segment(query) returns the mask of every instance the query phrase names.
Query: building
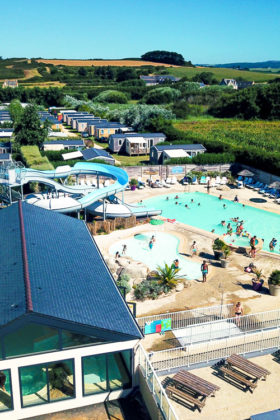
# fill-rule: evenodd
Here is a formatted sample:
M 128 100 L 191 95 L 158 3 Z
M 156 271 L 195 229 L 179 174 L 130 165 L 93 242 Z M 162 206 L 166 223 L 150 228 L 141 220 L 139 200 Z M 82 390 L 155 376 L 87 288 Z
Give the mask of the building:
M 87 130 L 89 135 L 91 136 L 95 136 L 95 127 L 97 124 L 104 123 L 108 123 L 108 120 L 106 119 L 101 119 L 99 120 L 93 120 L 88 123 Z
M 8 122 L 8 123 L 12 123 L 12 118 L 11 120 L 10 112 L 6 110 L 0 110 L 0 124 Z
M 19 419 L 35 417 L 45 414 L 66 410 L 124 397 L 133 390 L 136 381 L 134 351 L 143 335 L 122 296 L 97 246 L 86 225 L 83 221 L 22 202 L 19 202 L 0 211 L 0 230 L 5 232 L 5 246 L 0 248 L 1 278 L 0 323 L 1 339 L 0 376 L 1 380 L 0 395 L 1 419 Z
M 80 139 L 74 140 L 76 139 L 64 139 L 60 140 L 53 140 L 45 141 L 43 144 L 43 149 L 44 151 L 48 151 L 53 150 L 51 151 L 70 150 L 80 150 L 85 147 L 84 141 Z
M 133 129 L 131 128 L 126 126 L 126 125 L 115 122 L 109 122 L 105 123 L 97 123 L 95 126 L 94 132 L 94 136 L 98 139 L 108 139 L 112 133 L 113 134 L 129 131 Z
M 4 163 L 8 162 L 12 160 L 11 155 L 10 153 L 0 153 L 0 165 L 2 165 Z
M 220 83 L 221 86 L 225 86 L 232 87 L 232 88 L 237 90 L 238 88 L 237 81 L 234 79 L 222 79 L 222 81 Z
M 175 83 L 179 81 L 181 79 L 171 75 L 158 75 L 142 76 L 141 74 L 140 79 L 145 82 L 146 86 L 152 86 L 165 83 L 168 82 Z
M 2 142 L 1 140 L 0 145 L 0 153 L 11 153 L 12 149 L 12 143 L 10 141 L 6 142 Z M 1 136 L 1 131 L 0 133 L 0 138 Z
M 16 80 L 5 80 L 2 86 L 2 88 L 8 88 L 6 87 L 13 88 L 17 88 L 18 86 L 18 81 Z
M 81 133 L 87 132 L 88 134 L 88 127 L 89 123 L 94 122 L 99 122 L 102 120 L 98 117 L 92 117 L 90 118 L 86 118 L 74 120 L 71 120 L 74 122 L 75 120 L 76 130 Z
M 73 118 L 82 117 L 86 115 L 87 116 L 91 115 L 87 112 L 76 112 L 74 113 L 67 113 L 66 116 L 66 123 L 67 125 L 72 126 L 72 120 Z
M 60 132 L 62 125 L 62 121 L 58 119 L 48 112 L 46 111 L 39 111 L 38 113 L 40 120 L 42 124 L 46 121 L 48 121 L 52 130 L 59 130 Z
M 0 126 L 0 139 L 10 139 L 13 135 L 13 128 L 1 128 Z
M 254 81 L 239 81 L 237 82 L 238 88 L 239 89 L 243 89 L 248 88 L 254 85 L 255 84 Z
M 115 160 L 109 153 L 102 149 L 90 148 L 89 149 L 85 149 L 80 151 L 78 150 L 73 152 L 62 154 L 63 160 L 67 161 L 68 160 L 74 160 L 76 159 L 88 161 L 101 160 L 108 164 L 114 165 L 115 164 Z
M 132 150 L 133 139 L 135 140 L 133 144 L 136 144 L 136 138 L 138 139 L 137 142 L 141 144 L 145 144 L 145 153 L 149 153 L 151 147 L 159 143 L 164 142 L 166 138 L 165 134 L 161 133 L 123 133 L 121 134 L 114 134 L 109 137 L 109 149 L 114 153 L 128 153 L 128 150 Z M 139 138 L 142 138 L 141 142 L 140 143 Z
M 199 154 L 206 152 L 206 148 L 201 144 L 187 144 L 183 145 L 164 145 L 152 146 L 150 152 L 150 162 L 154 164 L 162 164 L 165 160 L 173 158 L 180 158 L 189 157 L 191 158 Z

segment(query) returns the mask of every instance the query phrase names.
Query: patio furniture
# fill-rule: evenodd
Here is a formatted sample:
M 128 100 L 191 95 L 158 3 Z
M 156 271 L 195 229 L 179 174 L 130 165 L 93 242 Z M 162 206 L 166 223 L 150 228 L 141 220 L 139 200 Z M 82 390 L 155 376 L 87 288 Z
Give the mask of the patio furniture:
M 201 411 L 205 404 L 205 399 L 209 396 L 215 396 L 215 392 L 221 388 L 185 370 L 181 370 L 175 374 L 171 381 L 166 388 L 168 395 L 172 398 L 179 398 L 190 402 Z
M 223 366 L 219 369 L 223 376 L 226 377 L 226 376 L 238 383 L 244 385 L 245 385 L 245 390 L 249 389 L 252 393 L 257 386 L 257 384 L 249 380 L 243 375 L 230 368 L 227 368 Z
M 206 177 L 205 176 L 201 176 L 200 180 L 200 184 L 206 184 Z
M 267 370 L 245 358 L 239 355 L 235 354 L 233 354 L 226 360 L 227 364 L 234 367 L 239 369 L 248 374 L 256 378 L 255 380 L 263 379 L 266 380 L 267 374 L 268 376 L 271 372 Z

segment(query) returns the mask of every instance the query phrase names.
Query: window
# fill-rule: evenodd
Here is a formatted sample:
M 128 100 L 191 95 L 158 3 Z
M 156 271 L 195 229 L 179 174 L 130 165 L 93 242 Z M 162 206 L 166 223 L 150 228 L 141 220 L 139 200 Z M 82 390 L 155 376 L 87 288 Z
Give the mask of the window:
M 29 354 L 50 351 L 58 349 L 58 332 L 57 330 L 44 325 L 31 323 L 27 324 L 13 332 L 8 334 L 4 337 L 4 341 L 6 357 L 12 357 Z
M 118 389 L 122 389 L 131 387 L 131 350 L 125 350 L 125 351 L 106 354 L 86 357 L 82 358 L 83 380 L 83 391 L 84 395 L 94 394 Z
M 13 408 L 12 390 L 11 383 L 11 376 L 10 371 L 11 370 L 8 369 L 0 371 L 0 412 L 10 410 L 14 409 Z
M 48 403 L 54 401 L 62 400 L 70 398 L 75 398 L 74 371 L 74 363 L 73 359 L 72 359 L 23 367 L 19 369 L 22 404 L 23 407 Z
M 120 138 L 119 142 L 119 146 L 123 145 L 122 144 L 122 140 Z
M 102 129 L 100 130 L 101 134 L 104 134 L 104 129 Z
M 95 345 L 103 342 L 105 341 L 98 338 L 87 336 L 76 333 L 70 331 L 62 330 L 62 348 L 80 347 L 88 345 Z

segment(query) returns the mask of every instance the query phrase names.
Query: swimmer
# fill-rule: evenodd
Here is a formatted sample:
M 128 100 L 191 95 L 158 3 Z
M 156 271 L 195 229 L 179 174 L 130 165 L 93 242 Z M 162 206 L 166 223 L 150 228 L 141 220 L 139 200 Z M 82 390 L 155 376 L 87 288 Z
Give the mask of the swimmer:
M 221 223 L 222 226 L 225 226 L 226 223 L 225 220 L 222 220 Z
M 231 228 L 231 224 L 229 223 L 228 222 L 227 229 L 230 229 Z
M 242 207 L 245 208 L 245 204 L 242 204 Z
M 177 259 L 175 259 L 172 265 L 172 268 L 177 269 L 179 269 L 179 260 Z
M 117 251 L 115 255 L 115 258 L 120 258 L 120 253 Z
M 237 195 L 234 197 L 234 202 L 239 202 L 239 199 Z
M 138 203 L 142 204 L 143 202 L 143 200 L 139 200 L 141 201 Z
M 198 203 L 198 207 L 199 206 L 202 204 Z
M 195 200 L 191 199 L 191 203 L 194 203 L 194 201 Z
M 151 239 L 149 243 L 149 247 L 152 251 L 153 246 L 153 242 Z
M 169 199 L 168 195 L 166 198 L 166 201 L 170 200 Z
M 226 209 L 226 205 L 224 204 L 223 203 L 223 208 Z
M 222 200 L 223 199 L 222 194 L 220 194 L 219 199 L 220 200 Z
M 124 243 L 122 251 L 122 255 L 126 255 L 127 245 L 125 244 Z
M 215 233 L 215 229 L 213 229 L 212 228 L 211 233 Z
M 156 239 L 154 235 L 152 235 L 151 240 L 154 244 L 156 241 Z
M 175 199 L 179 199 L 179 196 L 177 195 L 176 194 Z
M 175 205 L 178 205 L 178 202 L 176 200 Z
M 185 204 L 185 208 L 190 209 L 188 205 L 189 204 Z

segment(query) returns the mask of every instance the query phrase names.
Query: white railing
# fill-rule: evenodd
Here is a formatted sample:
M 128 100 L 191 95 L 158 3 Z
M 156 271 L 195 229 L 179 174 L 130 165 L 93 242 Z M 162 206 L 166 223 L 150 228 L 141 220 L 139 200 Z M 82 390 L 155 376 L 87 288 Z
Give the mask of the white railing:
M 138 350 L 138 360 L 137 362 L 145 379 L 150 391 L 153 395 L 160 410 L 165 420 L 179 420 L 179 418 L 176 414 L 162 385 L 160 380 L 157 375 L 149 359 L 148 355 L 140 343 Z
M 228 357 L 233 354 L 246 354 L 256 352 L 262 352 L 269 349 L 280 349 L 280 327 L 269 330 L 258 331 L 254 333 L 246 334 L 219 340 L 208 341 L 208 342 L 193 344 L 186 346 L 149 353 L 149 359 L 156 372 L 165 371 L 169 371 L 173 369 L 184 367 L 190 367 L 193 365 L 197 365 L 210 362 L 214 362 Z
M 205 307 L 182 311 L 168 313 L 164 313 L 156 315 L 150 316 L 141 317 L 137 318 L 137 322 L 143 333 L 145 329 L 145 325 L 154 321 L 165 319 L 171 319 L 171 329 L 174 330 L 178 329 L 185 328 L 191 325 L 201 323 L 205 323 L 205 321 L 225 319 L 232 315 L 233 307 L 232 303 L 225 305 L 221 305 Z
M 253 332 L 276 328 L 280 327 L 280 309 L 250 314 L 238 317 L 233 317 L 206 322 L 194 324 L 187 327 L 182 330 L 181 335 L 177 332 L 176 337 L 179 343 L 179 346 L 183 346 L 194 343 L 211 341 L 216 339 L 227 338 Z

